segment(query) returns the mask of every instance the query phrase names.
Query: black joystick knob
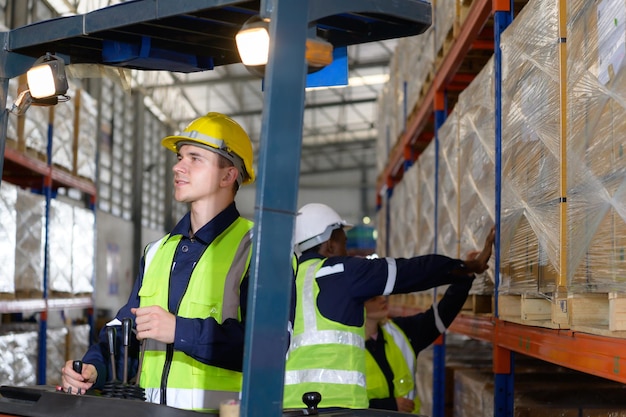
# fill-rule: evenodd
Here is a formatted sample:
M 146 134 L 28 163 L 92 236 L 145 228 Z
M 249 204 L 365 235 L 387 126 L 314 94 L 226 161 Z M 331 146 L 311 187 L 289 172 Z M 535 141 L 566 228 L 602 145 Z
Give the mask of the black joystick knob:
M 72 364 L 72 367 L 74 371 L 80 374 L 82 373 L 83 363 L 81 360 L 74 360 Z
M 318 392 L 307 392 L 302 395 L 302 400 L 308 408 L 304 412 L 305 415 L 318 415 L 317 405 L 321 402 L 321 394 Z

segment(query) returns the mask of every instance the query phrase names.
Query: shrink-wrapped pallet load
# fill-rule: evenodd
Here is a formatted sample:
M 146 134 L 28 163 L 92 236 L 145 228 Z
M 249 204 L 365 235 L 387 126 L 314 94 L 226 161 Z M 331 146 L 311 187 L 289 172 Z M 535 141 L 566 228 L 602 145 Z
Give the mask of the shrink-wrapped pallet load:
M 72 261 L 71 282 L 71 292 L 75 295 L 81 294 L 83 295 L 92 293 L 95 270 L 95 215 L 93 210 L 77 207 L 73 207 L 73 217 L 74 221 L 73 226 L 71 252 Z
M 595 328 L 622 331 L 626 330 L 626 319 L 622 318 L 625 300 L 620 294 L 626 292 L 626 158 L 624 151 L 626 130 L 626 70 L 624 66 L 626 31 L 626 2 L 619 0 L 585 1 L 578 0 L 568 2 L 567 98 L 568 102 L 567 164 L 568 182 L 568 238 L 567 277 L 573 325 L 589 325 Z
M 459 237 L 458 182 L 459 178 L 458 173 L 459 160 L 458 149 L 458 113 L 455 107 L 437 133 L 439 141 L 438 187 L 437 240 L 436 253 L 459 259 Z
M 75 157 L 74 160 L 75 165 L 73 173 L 78 176 L 95 182 L 96 170 L 96 153 L 98 133 L 98 115 L 97 102 L 85 89 L 81 89 L 76 92 L 77 120 Z
M 14 298 L 15 294 L 15 259 L 16 237 L 16 227 L 17 215 L 16 211 L 17 187 L 2 180 L 0 187 L 0 295 L 4 298 Z
M 460 95 L 456 106 L 459 114 L 459 206 L 460 216 L 459 220 L 460 254 L 463 258 L 468 252 L 480 249 L 490 229 L 495 223 L 495 138 L 493 68 L 493 58 L 487 64 L 468 87 Z M 495 257 L 490 259 L 490 268 L 474 280 L 471 294 L 493 294 Z
M 559 268 L 559 221 L 560 123 L 558 37 L 558 3 L 551 0 L 530 1 L 502 35 L 502 159 L 501 268 L 500 294 L 545 294 L 555 292 Z
M 419 203 L 418 212 L 418 225 L 417 227 L 419 231 L 417 253 L 424 254 L 435 253 L 435 235 L 436 231 L 435 220 L 435 180 L 436 150 L 435 143 L 431 142 L 421 155 L 418 162 L 420 184 L 418 198 Z
M 43 298 L 44 255 L 45 251 L 45 197 L 22 189 L 18 189 L 16 204 L 16 231 L 17 229 L 15 260 L 15 289 L 19 298 Z

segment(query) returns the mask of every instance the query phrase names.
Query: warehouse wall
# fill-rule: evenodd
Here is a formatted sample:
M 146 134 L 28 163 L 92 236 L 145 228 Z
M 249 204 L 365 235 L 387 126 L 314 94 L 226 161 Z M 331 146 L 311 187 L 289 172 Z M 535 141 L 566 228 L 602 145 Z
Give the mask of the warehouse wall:
M 133 271 L 140 261 L 136 256 L 133 249 L 134 235 L 132 222 L 123 219 L 102 211 L 97 211 L 97 245 L 95 291 L 95 305 L 98 310 L 110 310 L 111 314 L 115 314 L 120 307 L 126 303 L 136 277 Z M 164 233 L 160 231 L 144 228 L 142 232 L 142 247 L 149 243 L 162 237 Z
M 133 242 L 133 226 L 131 222 L 102 211 L 97 211 L 96 275 L 95 286 L 95 304 L 99 310 L 111 309 L 113 314 L 126 302 L 135 277 L 132 273 L 134 264 L 140 260 L 134 259 Z
M 362 187 L 355 187 L 354 184 L 358 184 L 360 180 L 357 176 L 362 175 L 357 171 L 343 172 L 339 174 L 333 173 L 301 176 L 297 204 L 298 208 L 308 203 L 324 203 L 334 208 L 340 215 L 353 224 L 361 223 L 363 216 L 367 215 L 374 220 L 376 216 L 375 181 L 375 172 L 370 169 L 367 180 L 368 184 Z M 254 220 L 254 210 L 256 190 L 255 184 L 250 187 L 243 187 L 238 193 L 236 200 L 237 207 L 243 216 Z

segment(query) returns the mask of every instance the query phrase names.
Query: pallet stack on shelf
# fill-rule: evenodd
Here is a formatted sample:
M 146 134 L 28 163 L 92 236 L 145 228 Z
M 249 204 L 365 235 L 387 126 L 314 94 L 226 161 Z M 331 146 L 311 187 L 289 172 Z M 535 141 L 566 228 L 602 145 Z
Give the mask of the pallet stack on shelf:
M 95 100 L 71 80 L 73 99 L 54 108 L 31 106 L 24 115 L 9 114 L 1 195 L 3 215 L 0 222 L 3 235 L 3 254 L 5 260 L 0 279 L 0 313 L 3 319 L 1 343 L 11 347 L 12 355 L 4 355 L 0 365 L 0 383 L 14 385 L 55 384 L 58 380 L 58 370 L 66 360 L 71 346 L 84 350 L 90 342 L 90 325 L 84 324 L 86 332 L 60 317 L 48 324 L 49 320 L 67 310 L 79 311 L 87 308 L 89 316 L 93 303 L 93 282 L 95 270 L 95 215 L 93 207 L 86 207 L 85 202 L 93 203 L 96 194 L 95 180 L 97 125 Z M 10 79 L 7 104 L 10 108 L 19 91 L 24 88 L 24 76 Z M 57 195 L 59 188 L 77 191 L 81 198 Z M 20 323 L 22 318 L 28 319 L 37 316 L 37 323 Z M 79 332 L 85 338 L 80 338 L 73 332 Z
M 626 383 L 620 354 L 613 355 L 626 345 L 624 300 L 626 269 L 625 244 L 626 220 L 626 160 L 623 149 L 625 99 L 624 92 L 624 0 L 582 1 L 530 0 L 503 33 L 494 33 L 496 54 L 460 95 L 446 105 L 447 89 L 459 68 L 463 68 L 469 44 L 486 43 L 477 38 L 455 39 L 434 77 L 434 84 L 411 117 L 419 118 L 403 122 L 407 129 L 391 139 L 390 153 L 378 182 L 394 215 L 379 219 L 379 227 L 387 228 L 387 238 L 400 240 L 378 245 L 393 249 L 384 255 L 404 257 L 401 247 L 422 248 L 414 253 L 436 252 L 456 257 L 480 246 L 488 225 L 499 221 L 499 244 L 485 288 L 474 293 L 492 294 L 494 312 L 488 316 L 462 314 L 452 327 L 453 331 L 494 344 L 493 373 L 511 378 L 510 352 L 517 351 L 563 366 Z M 466 26 L 459 31 L 469 36 L 490 25 L 497 31 L 496 15 L 518 3 L 474 1 L 468 12 Z M 394 223 L 407 207 L 399 200 L 412 193 L 405 187 L 414 187 L 420 195 L 418 220 L 411 224 Z M 416 141 L 427 136 L 429 118 L 438 112 L 446 119 L 432 135 L 437 138 L 415 156 Z M 421 231 L 426 222 L 434 223 L 434 235 L 418 233 L 418 242 L 405 242 L 394 230 L 414 228 Z M 404 297 L 394 300 L 395 314 L 407 314 L 430 306 L 413 303 L 418 297 Z M 413 185 L 414 169 L 438 164 L 419 179 L 419 185 Z M 496 388 L 494 396 L 508 392 L 512 384 Z M 429 195 L 421 196 L 428 187 L 435 187 Z

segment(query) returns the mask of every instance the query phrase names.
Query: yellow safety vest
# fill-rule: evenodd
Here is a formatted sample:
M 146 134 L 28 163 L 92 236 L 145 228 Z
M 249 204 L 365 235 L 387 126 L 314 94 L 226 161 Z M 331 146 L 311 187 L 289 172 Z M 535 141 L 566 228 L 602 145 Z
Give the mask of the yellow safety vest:
M 329 320 L 320 314 L 316 302 L 319 292 L 319 287 L 316 278 L 343 271 L 343 265 L 323 266 L 323 261 L 315 259 L 300 264 L 296 278 L 297 298 L 294 328 L 286 365 L 284 397 L 284 408 L 303 408 L 302 395 L 306 392 L 317 391 L 323 396 L 319 408 L 339 407 L 350 408 L 368 408 L 365 375 L 364 326 L 357 327 L 349 326 Z
M 385 354 L 394 376 L 393 382 L 394 386 L 393 398 L 402 397 L 414 400 L 415 407 L 412 413 L 419 414 L 420 408 L 420 402 L 416 394 L 415 378 L 416 368 L 415 353 L 408 339 L 404 333 L 396 324 L 391 321 L 387 321 L 381 328 L 385 342 Z M 368 399 L 379 399 L 392 397 L 389 392 L 389 387 L 386 379 L 380 367 L 368 350 L 366 356 L 366 371 Z
M 251 257 L 251 230 L 253 223 L 240 217 L 209 245 L 194 268 L 186 291 L 180 303 L 177 315 L 186 318 L 204 318 L 213 317 L 219 324 L 228 318 L 241 319 L 239 296 L 239 286 L 248 268 Z M 204 364 L 182 352 L 173 350 L 173 346 L 147 338 L 140 380 L 148 401 L 160 403 L 162 385 L 166 388 L 166 401 L 169 406 L 200 411 L 215 410 L 219 407 L 219 400 L 226 394 L 232 398 L 237 398 L 242 385 L 242 373 Z M 148 249 L 145 256 L 145 270 L 142 285 L 139 291 L 140 306 L 158 305 L 168 311 L 169 279 L 174 255 L 182 235 L 166 236 Z M 170 365 L 168 373 L 166 362 Z

